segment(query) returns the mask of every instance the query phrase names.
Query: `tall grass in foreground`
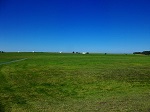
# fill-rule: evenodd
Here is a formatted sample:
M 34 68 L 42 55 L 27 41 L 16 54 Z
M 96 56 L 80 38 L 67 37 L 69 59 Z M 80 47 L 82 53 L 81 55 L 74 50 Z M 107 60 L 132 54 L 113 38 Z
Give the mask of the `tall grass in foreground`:
M 0 66 L 0 111 L 6 111 L 18 112 L 22 111 L 27 112 L 31 111 L 34 112 L 40 111 L 55 112 L 64 112 L 68 111 L 79 112 L 88 111 L 92 112 L 96 111 L 101 112 L 114 112 L 118 111 L 123 112 L 150 112 L 150 57 L 142 55 L 109 55 L 91 54 L 87 55 L 77 54 L 61 54 L 39 53 L 6 53 L 4 54 L 0 54 L 0 62 L 9 61 L 17 59 L 28 58 L 28 59 L 23 61 Z

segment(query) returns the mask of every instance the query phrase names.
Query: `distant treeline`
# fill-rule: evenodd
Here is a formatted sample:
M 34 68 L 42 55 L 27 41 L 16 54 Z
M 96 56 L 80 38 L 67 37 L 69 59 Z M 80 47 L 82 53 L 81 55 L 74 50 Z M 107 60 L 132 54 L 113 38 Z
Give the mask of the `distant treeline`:
M 4 51 L 0 51 L 0 53 L 4 53 Z
M 135 52 L 132 54 L 139 54 L 150 55 L 150 51 L 145 51 L 141 52 Z

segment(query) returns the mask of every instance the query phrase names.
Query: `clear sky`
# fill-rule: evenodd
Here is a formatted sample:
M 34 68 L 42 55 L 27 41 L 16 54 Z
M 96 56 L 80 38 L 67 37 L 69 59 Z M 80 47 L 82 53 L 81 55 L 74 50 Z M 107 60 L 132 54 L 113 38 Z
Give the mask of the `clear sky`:
M 150 0 L 0 0 L 0 50 L 7 51 L 42 51 L 49 52 L 60 51 L 69 52 L 76 51 L 81 52 L 85 51 L 92 52 L 123 53 L 131 53 L 137 51 L 150 50 Z

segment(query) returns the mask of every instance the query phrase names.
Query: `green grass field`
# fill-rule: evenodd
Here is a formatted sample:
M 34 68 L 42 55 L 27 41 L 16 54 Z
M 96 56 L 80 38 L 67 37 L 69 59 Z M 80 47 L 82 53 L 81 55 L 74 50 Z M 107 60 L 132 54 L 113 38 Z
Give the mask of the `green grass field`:
M 5 62 L 26 58 L 28 59 L 22 61 L 6 64 L 0 65 L 0 111 L 3 112 L 42 112 L 92 112 L 150 112 L 150 56 L 138 55 L 114 55 L 92 54 L 85 55 L 79 54 L 63 54 L 41 53 L 0 53 L 0 63 Z

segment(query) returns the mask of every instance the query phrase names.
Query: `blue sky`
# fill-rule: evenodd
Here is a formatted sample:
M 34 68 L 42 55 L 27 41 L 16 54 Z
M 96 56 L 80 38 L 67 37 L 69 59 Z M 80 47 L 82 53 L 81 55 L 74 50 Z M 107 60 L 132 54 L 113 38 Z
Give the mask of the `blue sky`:
M 85 51 L 92 52 L 123 53 L 131 53 L 137 51 L 150 50 L 150 1 L 148 0 L 0 0 L 0 50 L 7 51 L 37 51 L 54 52 L 61 51 L 68 52 L 77 51 L 81 52 Z

